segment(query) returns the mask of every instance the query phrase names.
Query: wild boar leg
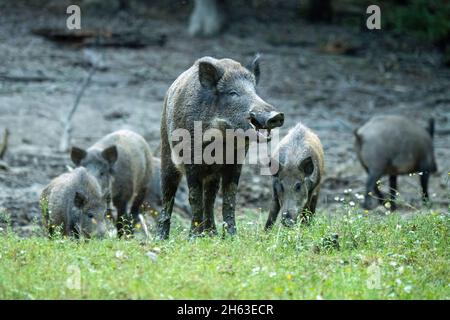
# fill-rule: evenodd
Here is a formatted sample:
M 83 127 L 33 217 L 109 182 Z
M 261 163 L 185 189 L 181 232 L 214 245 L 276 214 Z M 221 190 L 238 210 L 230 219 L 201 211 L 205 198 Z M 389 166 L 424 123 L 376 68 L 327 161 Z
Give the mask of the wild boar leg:
M 313 194 L 311 197 L 310 201 L 307 204 L 303 213 L 303 221 L 301 222 L 308 223 L 309 223 L 312 217 L 315 213 L 317 203 L 318 199 L 318 194 Z
M 158 238 L 161 240 L 169 238 L 170 228 L 170 221 L 174 203 L 175 196 L 181 176 L 180 172 L 177 169 L 174 165 L 170 157 L 170 149 L 168 155 L 164 156 L 164 144 L 162 144 L 161 172 L 161 183 L 162 199 L 162 209 L 158 218 L 157 229 Z
M 380 204 L 383 203 L 384 199 L 384 195 L 383 194 L 380 190 L 378 185 L 376 182 L 375 186 L 374 191 L 378 199 Z
M 272 200 L 268 218 L 265 226 L 265 230 L 267 230 L 271 229 L 273 225 L 276 221 L 278 214 L 280 210 L 280 206 L 279 201 L 277 196 L 274 196 Z
M 222 210 L 223 220 L 225 224 L 225 228 L 229 235 L 233 235 L 236 233 L 235 216 L 235 211 L 236 197 L 238 186 L 242 165 L 240 164 L 233 165 L 227 165 L 223 173 L 222 178 L 223 204 Z
M 117 210 L 117 217 L 116 226 L 119 238 L 123 236 L 127 231 L 125 230 L 127 229 L 129 225 L 127 217 L 127 201 L 120 198 L 122 197 L 118 196 L 115 196 L 117 197 L 113 197 L 113 203 Z
M 147 189 L 143 187 L 137 195 L 133 201 L 132 206 L 130 211 L 132 220 L 132 230 L 134 230 L 134 226 L 139 222 L 139 215 L 141 207 L 145 199 L 145 197 L 147 193 Z
M 422 197 L 424 202 L 428 202 L 429 198 L 428 191 L 428 187 L 429 173 L 427 172 L 422 172 L 424 173 L 420 176 L 420 180 L 422 189 Z
M 396 202 L 397 184 L 397 176 L 393 175 L 390 175 L 389 178 L 390 192 L 391 210 L 396 210 Z
M 186 175 L 189 191 L 189 200 L 191 207 L 193 216 L 192 221 L 190 232 L 190 236 L 195 236 L 201 234 L 203 230 L 204 225 L 203 216 L 204 218 L 203 209 L 203 182 L 192 168 L 188 169 L 190 170 L 186 170 Z
M 371 193 L 375 192 L 376 188 L 377 188 L 376 183 L 381 176 L 382 175 L 375 175 L 371 173 L 369 173 L 366 185 L 366 189 L 365 200 L 363 206 L 364 208 L 368 210 L 371 209 L 370 202 L 370 198 L 369 198 Z
M 204 230 L 210 233 L 215 234 L 217 233 L 216 228 L 214 214 L 214 206 L 216 197 L 220 184 L 220 177 L 212 178 L 212 179 L 205 182 L 204 187 L 204 211 L 205 215 L 204 220 L 205 221 Z

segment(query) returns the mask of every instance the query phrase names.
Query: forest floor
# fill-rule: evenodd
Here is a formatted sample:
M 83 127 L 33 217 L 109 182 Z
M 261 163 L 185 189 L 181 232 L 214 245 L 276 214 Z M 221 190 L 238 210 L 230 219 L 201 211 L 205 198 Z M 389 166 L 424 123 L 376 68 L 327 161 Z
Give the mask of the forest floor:
M 224 33 L 214 38 L 190 38 L 186 32 L 189 8 L 162 8 L 149 6 L 139 12 L 114 14 L 83 11 L 82 28 L 145 34 L 159 40 L 163 34 L 167 42 L 136 49 L 124 48 L 90 48 L 103 57 L 103 68 L 95 73 L 73 119 L 73 144 L 86 148 L 104 135 L 118 129 L 127 128 L 143 134 L 154 151 L 158 148 L 161 110 L 165 92 L 178 75 L 203 56 L 228 57 L 247 63 L 257 51 L 262 54 L 259 94 L 286 114 L 286 121 L 280 132 L 282 137 L 299 120 L 314 130 L 321 138 L 325 151 L 326 172 L 318 206 L 321 212 L 337 213 L 343 202 L 359 202 L 364 189 L 366 176 L 354 152 L 352 131 L 375 114 L 404 114 L 424 127 L 429 117 L 436 118 L 435 151 L 439 172 L 430 179 L 430 196 L 434 211 L 447 212 L 449 204 L 450 141 L 450 69 L 442 66 L 440 53 L 432 46 L 416 39 L 384 32 L 368 32 L 355 27 L 329 24 L 310 24 L 301 19 L 290 17 L 269 20 L 263 16 L 234 16 Z M 70 162 L 68 154 L 57 152 L 63 128 L 62 124 L 89 69 L 84 58 L 86 51 L 83 46 L 62 45 L 35 35 L 32 31 L 39 28 L 64 28 L 66 20 L 64 1 L 42 7 L 23 4 L 19 1 L 12 5 L 1 3 L 0 40 L 0 136 L 6 127 L 11 133 L 5 159 L 9 170 L 0 170 L 0 210 L 8 216 L 15 231 L 24 236 L 30 235 L 40 222 L 38 203 L 39 193 L 50 180 L 65 171 Z M 238 193 L 238 216 L 250 208 L 265 214 L 271 194 L 269 177 L 257 175 L 258 167 L 247 165 L 244 169 Z M 417 176 L 403 176 L 399 178 L 400 214 L 415 214 L 421 208 L 419 180 Z M 336 54 L 327 49 L 340 46 L 352 48 L 351 54 Z M 376 216 L 385 215 L 388 209 L 381 207 L 369 214 Z M 385 192 L 387 186 L 385 177 L 381 182 Z

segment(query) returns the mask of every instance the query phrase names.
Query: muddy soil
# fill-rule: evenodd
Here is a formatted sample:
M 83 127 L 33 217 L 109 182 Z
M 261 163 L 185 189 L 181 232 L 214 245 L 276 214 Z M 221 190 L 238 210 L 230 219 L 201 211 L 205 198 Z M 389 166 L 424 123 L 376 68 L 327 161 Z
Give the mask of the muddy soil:
M 248 15 L 234 16 L 225 32 L 216 38 L 192 39 L 186 34 L 189 6 L 172 4 L 166 8 L 148 6 L 133 12 L 101 13 L 87 10 L 82 17 L 82 28 L 116 31 L 140 32 L 157 37 L 165 34 L 167 41 L 163 46 L 156 44 L 140 49 L 116 48 L 90 48 L 103 57 L 103 68 L 95 73 L 73 119 L 73 144 L 86 147 L 111 131 L 127 128 L 142 134 L 154 150 L 158 148 L 161 110 L 165 92 L 176 77 L 201 56 L 230 57 L 246 63 L 256 51 L 262 54 L 260 95 L 286 114 L 286 123 L 280 131 L 282 137 L 296 122 L 301 121 L 313 129 L 322 140 L 326 155 L 326 174 L 318 207 L 322 211 L 333 212 L 344 203 L 359 202 L 367 178 L 354 153 L 352 130 L 375 114 L 405 114 L 425 127 L 428 117 L 436 118 L 435 149 L 439 172 L 430 180 L 430 193 L 434 208 L 442 211 L 448 209 L 450 158 L 450 70 L 442 66 L 440 53 L 430 45 L 413 39 L 384 32 L 370 32 L 347 26 L 310 24 L 290 14 L 286 19 L 269 19 L 262 13 L 257 17 Z M 31 33 L 34 28 L 54 27 L 65 28 L 65 1 L 56 1 L 50 5 L 0 4 L 0 131 L 7 127 L 11 133 L 5 159 L 8 169 L 0 169 L 0 222 L 4 228 L 7 219 L 21 235 L 30 235 L 39 223 L 38 197 L 41 189 L 53 178 L 65 171 L 70 163 L 69 154 L 57 152 L 63 127 L 62 121 L 71 107 L 81 84 L 88 72 L 84 47 L 57 44 Z M 259 167 L 247 165 L 243 171 L 238 198 L 238 213 L 243 213 L 247 207 L 267 210 L 270 197 L 270 179 L 266 176 L 259 176 Z M 400 177 L 398 184 L 402 206 L 399 212 L 410 213 L 421 207 L 418 176 Z M 337 42 L 357 49 L 348 54 L 333 54 L 321 49 Z M 384 178 L 381 183 L 386 191 L 387 182 Z

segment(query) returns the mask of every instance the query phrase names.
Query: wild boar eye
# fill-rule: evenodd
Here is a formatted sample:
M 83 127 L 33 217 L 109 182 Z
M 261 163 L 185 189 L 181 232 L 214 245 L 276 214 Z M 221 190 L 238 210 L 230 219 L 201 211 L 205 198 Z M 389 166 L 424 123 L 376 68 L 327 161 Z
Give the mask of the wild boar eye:
M 301 183 L 299 182 L 297 182 L 294 187 L 294 189 L 297 193 L 298 192 L 301 190 Z
M 228 92 L 228 95 L 236 97 L 237 96 L 239 96 L 238 92 L 234 90 L 232 90 Z
M 88 218 L 92 219 L 93 217 L 94 219 L 94 214 L 90 212 L 87 213 Z

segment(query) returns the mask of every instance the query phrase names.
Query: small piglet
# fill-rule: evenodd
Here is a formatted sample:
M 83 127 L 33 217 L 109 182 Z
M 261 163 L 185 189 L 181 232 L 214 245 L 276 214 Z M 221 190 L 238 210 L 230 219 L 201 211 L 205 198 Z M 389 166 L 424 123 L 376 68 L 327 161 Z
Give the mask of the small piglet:
M 43 215 L 43 222 L 50 236 L 54 235 L 57 228 L 61 228 L 61 234 L 68 236 L 73 236 L 77 238 L 81 236 L 90 237 L 103 237 L 106 231 L 105 221 L 106 209 L 106 202 L 101 191 L 100 186 L 95 178 L 87 172 L 86 168 L 77 168 L 72 171 L 61 175 L 52 180 L 43 190 L 40 199 L 40 204 Z
M 71 159 L 75 165 L 84 167 L 98 179 L 103 191 L 108 194 L 108 210 L 110 210 L 109 204 L 111 199 L 117 210 L 117 216 L 116 227 L 120 238 L 126 232 L 132 232 L 135 224 L 140 220 L 138 219 L 140 208 L 145 198 L 147 192 L 148 182 L 152 175 L 152 154 L 148 145 L 144 138 L 135 132 L 127 130 L 119 130 L 107 135 L 86 150 L 74 146 L 71 151 Z M 129 206 L 131 217 L 129 217 L 128 212 Z
M 314 214 L 319 194 L 321 180 L 324 173 L 324 154 L 321 142 L 317 135 L 312 132 L 309 128 L 299 123 L 293 128 L 289 132 L 280 142 L 272 154 L 271 161 L 279 163 L 277 165 L 271 164 L 273 181 L 273 198 L 271 208 L 265 228 L 269 230 L 275 222 L 279 212 L 281 212 L 281 221 L 286 226 L 293 226 L 301 215 L 301 222 L 308 222 L 310 217 Z
M 375 116 L 354 132 L 356 138 L 355 145 L 358 157 L 362 165 L 368 174 L 365 199 L 364 208 L 369 209 L 373 207 L 370 196 L 373 191 L 381 203 L 383 200 L 383 195 L 380 191 L 377 185 L 377 181 L 384 175 L 389 175 L 391 204 L 391 209 L 396 210 L 395 198 L 397 190 L 397 175 L 420 172 L 420 178 L 424 200 L 428 200 L 428 186 L 429 174 L 437 171 L 433 148 L 434 120 L 430 119 L 427 130 L 411 120 L 400 115 L 387 115 L 385 116 Z

